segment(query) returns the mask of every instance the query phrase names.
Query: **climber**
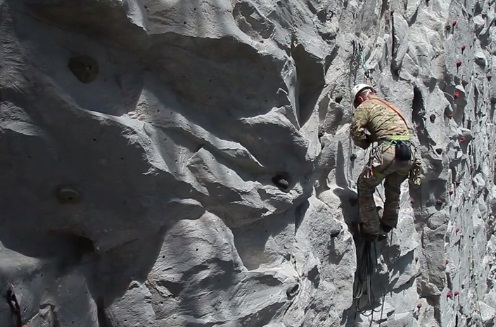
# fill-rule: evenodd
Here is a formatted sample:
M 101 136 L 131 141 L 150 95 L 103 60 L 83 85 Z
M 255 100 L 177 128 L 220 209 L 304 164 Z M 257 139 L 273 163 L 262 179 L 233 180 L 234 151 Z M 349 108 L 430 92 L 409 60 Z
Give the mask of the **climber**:
M 407 178 L 413 166 L 417 166 L 416 152 L 410 141 L 412 135 L 409 127 L 399 110 L 387 101 L 378 97 L 372 86 L 365 84 L 357 84 L 352 90 L 353 104 L 356 109 L 353 115 L 351 127 L 351 135 L 354 143 L 361 148 L 365 149 L 375 142 L 372 148 L 368 162 L 359 176 L 357 183 L 360 221 L 359 226 L 360 234 L 368 240 L 374 240 L 380 235 L 386 234 L 397 226 L 400 197 L 400 186 Z M 375 188 L 385 179 L 385 201 L 382 219 L 380 219 L 373 196 Z M 414 183 L 419 183 L 416 175 Z

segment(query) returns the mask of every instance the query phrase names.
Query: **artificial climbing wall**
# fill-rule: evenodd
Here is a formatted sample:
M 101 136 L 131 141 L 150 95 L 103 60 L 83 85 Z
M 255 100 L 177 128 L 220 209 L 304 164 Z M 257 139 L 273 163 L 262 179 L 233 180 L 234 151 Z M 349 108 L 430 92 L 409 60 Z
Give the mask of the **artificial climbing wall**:
M 0 327 L 21 326 L 275 326 L 493 326 L 495 317 L 494 260 L 496 249 L 492 216 L 495 208 L 493 116 L 496 102 L 495 57 L 496 46 L 495 1 L 331 1 L 203 0 L 181 1 L 112 0 L 76 2 L 71 0 L 0 0 L 0 223 Z M 368 291 L 354 300 L 353 285 L 357 263 L 355 244 L 349 229 L 358 220 L 355 182 L 368 153 L 353 146 L 348 135 L 351 116 L 350 87 L 363 81 L 373 84 L 380 95 L 401 107 L 415 132 L 415 140 L 427 170 L 423 186 L 414 190 L 403 184 L 399 227 L 374 247 L 375 268 Z M 377 203 L 382 206 L 382 188 L 378 188 Z

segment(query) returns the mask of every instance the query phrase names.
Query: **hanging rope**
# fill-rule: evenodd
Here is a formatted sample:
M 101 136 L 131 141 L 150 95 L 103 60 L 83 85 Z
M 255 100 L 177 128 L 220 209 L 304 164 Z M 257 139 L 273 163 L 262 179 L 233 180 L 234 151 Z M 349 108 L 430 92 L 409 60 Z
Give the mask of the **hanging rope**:
M 372 86 L 374 82 L 372 76 L 373 69 L 371 69 L 366 66 L 364 52 L 364 46 L 356 40 L 351 40 L 352 48 L 352 59 L 350 63 L 350 72 L 349 76 L 350 76 L 348 85 L 350 94 L 351 92 L 352 86 L 356 84 L 358 67 L 359 69 L 360 67 L 363 71 L 366 83 Z
M 372 288 L 372 284 L 377 287 L 377 283 L 372 283 L 372 276 L 376 273 L 377 265 L 377 250 L 375 241 L 368 241 L 362 240 L 359 242 L 359 247 L 357 250 L 357 269 L 355 273 L 355 280 L 353 292 L 355 312 L 354 319 L 356 322 L 357 314 L 373 318 L 373 313 L 380 313 L 379 322 L 380 327 L 383 319 L 385 299 L 387 288 L 385 285 L 381 285 L 382 296 L 381 294 L 380 308 L 378 310 L 370 309 L 370 313 L 366 314 L 368 310 L 359 310 L 359 302 L 365 293 L 367 294 L 368 305 L 372 307 L 376 305 Z M 389 249 L 388 245 L 386 250 L 387 258 L 383 255 L 384 263 L 386 266 L 386 272 L 389 281 L 389 266 L 390 264 Z M 388 244 L 392 244 L 392 232 Z
M 373 83 L 373 79 L 371 75 L 372 73 L 372 69 L 367 68 L 365 64 L 365 59 L 363 53 L 364 47 L 361 45 L 359 45 L 359 62 L 364 72 L 364 74 L 367 84 L 372 85 Z

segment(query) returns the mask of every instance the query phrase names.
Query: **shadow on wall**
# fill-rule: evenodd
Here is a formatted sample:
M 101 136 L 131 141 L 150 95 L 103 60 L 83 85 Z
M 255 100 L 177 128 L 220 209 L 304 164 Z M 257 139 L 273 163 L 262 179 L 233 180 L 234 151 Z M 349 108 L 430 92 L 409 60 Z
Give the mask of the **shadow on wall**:
M 334 194 L 338 196 L 341 202 L 340 206 L 345 222 L 351 230 L 354 235 L 357 230 L 357 226 L 360 221 L 359 213 L 358 200 L 358 196 L 357 192 L 352 190 L 348 188 L 335 188 L 333 191 Z
M 351 231 L 355 231 L 359 221 L 358 200 L 357 192 L 349 188 L 348 175 L 347 176 L 345 157 L 342 141 L 331 142 L 325 144 L 318 162 L 321 169 L 315 176 L 319 179 L 316 190 L 318 198 L 325 192 L 331 192 L 339 198 L 340 203 L 339 207 L 345 222 Z

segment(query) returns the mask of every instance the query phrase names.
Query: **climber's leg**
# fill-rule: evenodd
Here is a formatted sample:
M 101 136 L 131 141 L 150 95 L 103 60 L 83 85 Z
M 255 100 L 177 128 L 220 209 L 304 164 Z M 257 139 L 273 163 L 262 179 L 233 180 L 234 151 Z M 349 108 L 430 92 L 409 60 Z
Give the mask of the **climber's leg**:
M 387 156 L 391 161 L 388 169 L 387 169 L 384 187 L 385 189 L 385 199 L 383 215 L 381 221 L 381 225 L 384 232 L 388 232 L 397 226 L 400 203 L 400 189 L 402 182 L 406 180 L 413 163 L 413 154 L 411 159 L 407 161 L 399 160 L 395 157 L 391 157 L 394 147 L 391 147 L 384 156 Z
M 385 201 L 383 215 L 381 222 L 383 226 L 384 231 L 387 232 L 391 229 L 397 227 L 398 216 L 400 204 L 400 187 L 403 181 L 407 179 L 408 175 L 408 171 L 404 172 L 402 171 L 398 171 L 393 173 L 386 176 L 384 185 L 385 191 Z
M 379 235 L 380 227 L 380 223 L 375 201 L 374 202 L 373 195 L 376 187 L 380 184 L 384 178 L 384 176 L 380 171 L 375 168 L 369 167 L 365 167 L 358 179 L 357 187 L 358 189 L 358 198 L 360 221 L 360 231 L 363 236 L 370 239 L 373 239 Z

